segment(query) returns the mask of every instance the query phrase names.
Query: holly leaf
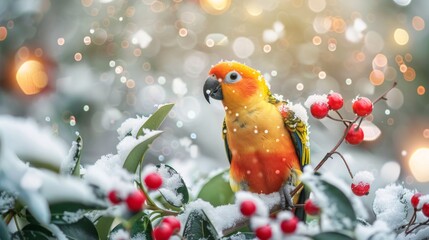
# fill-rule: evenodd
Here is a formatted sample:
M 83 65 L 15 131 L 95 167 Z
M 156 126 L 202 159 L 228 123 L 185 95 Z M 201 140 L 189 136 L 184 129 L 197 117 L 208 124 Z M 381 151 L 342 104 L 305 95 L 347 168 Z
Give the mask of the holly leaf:
M 129 229 L 130 237 L 131 238 L 150 240 L 152 240 L 152 227 L 151 222 L 148 216 L 142 212 L 138 214 L 137 214 L 127 221 L 125 221 L 118 225 L 111 231 L 110 236 L 120 229 Z
M 173 103 L 170 103 L 162 105 L 157 109 L 157 111 L 152 114 L 145 122 L 142 126 L 137 133 L 136 137 L 144 135 L 144 129 L 154 130 L 158 129 L 161 124 L 165 119 L 168 114 L 173 107 L 174 105 Z
M 98 240 L 99 238 L 97 230 L 93 223 L 88 219 L 88 218 L 84 217 L 78 221 L 73 223 L 63 224 L 56 224 L 61 231 L 65 234 L 67 238 L 72 239 L 76 239 L 76 240 L 80 239 L 91 240 Z
M 161 175 L 163 179 L 164 183 L 162 187 L 158 190 L 166 202 L 171 205 L 175 207 L 180 207 L 189 202 L 189 195 L 187 187 L 184 181 L 180 175 L 175 169 L 168 165 L 164 164 L 156 165 L 157 170 Z M 164 184 L 167 182 L 174 182 L 173 186 L 178 185 L 180 186 L 178 188 L 174 188 L 169 184 Z M 177 184 L 177 181 L 180 181 L 180 184 Z
M 83 141 L 81 136 L 79 134 L 76 140 L 77 146 L 77 148 L 75 152 L 73 157 L 73 161 L 75 162 L 74 168 L 72 170 L 71 174 L 74 176 L 80 177 L 80 159 L 83 146 Z
M 25 240 L 30 239 L 51 240 L 55 239 L 51 232 L 47 229 L 37 224 L 28 224 L 20 231 L 15 232 L 12 236 L 12 240 Z
M 95 226 L 96 226 L 97 231 L 101 240 L 106 240 L 109 238 L 107 238 L 111 228 L 112 224 L 114 220 L 114 217 L 106 216 L 102 216 L 104 217 L 99 218 Z
M 205 183 L 198 194 L 197 198 L 201 199 L 208 202 L 212 205 L 216 207 L 217 206 L 233 203 L 234 199 L 234 194 L 231 188 L 227 177 L 229 173 L 229 169 L 227 169 L 211 178 L 210 180 Z
M 317 234 L 311 237 L 311 239 L 316 240 L 352 240 L 355 238 L 352 238 L 349 236 L 342 233 L 336 232 L 323 232 L 318 234 Z
M 151 131 L 140 138 L 145 138 L 131 150 L 126 159 L 124 163 L 123 168 L 127 170 L 132 173 L 135 173 L 139 164 L 141 164 L 144 158 L 144 156 L 149 147 L 150 144 L 163 132 L 161 131 Z
M 216 230 L 212 224 L 203 210 L 193 210 L 189 215 L 186 223 L 184 228 L 184 232 L 183 235 L 185 239 L 197 239 L 214 240 L 218 239 L 218 235 Z

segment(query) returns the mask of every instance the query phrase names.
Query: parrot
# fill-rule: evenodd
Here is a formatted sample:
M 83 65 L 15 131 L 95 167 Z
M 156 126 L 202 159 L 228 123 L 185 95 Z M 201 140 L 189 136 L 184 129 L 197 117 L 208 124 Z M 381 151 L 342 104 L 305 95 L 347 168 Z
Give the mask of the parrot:
M 303 204 L 309 196 L 309 192 L 302 189 L 291 198 L 290 191 L 300 184 L 300 177 L 303 172 L 303 168 L 310 163 L 310 148 L 308 131 L 309 127 L 307 123 L 308 117 L 306 111 L 302 105 L 283 100 L 281 96 L 271 93 L 263 75 L 258 71 L 244 64 L 234 61 L 222 61 L 212 66 L 203 87 L 204 98 L 210 103 L 210 98 L 221 100 L 225 111 L 225 115 L 222 127 L 222 134 L 227 156 L 230 163 L 229 180 L 231 188 L 234 192 L 241 191 L 248 191 L 259 194 L 268 194 L 279 191 L 283 204 L 283 208 L 293 208 L 294 204 Z M 295 208 L 295 215 L 302 220 L 306 218 L 303 208 Z

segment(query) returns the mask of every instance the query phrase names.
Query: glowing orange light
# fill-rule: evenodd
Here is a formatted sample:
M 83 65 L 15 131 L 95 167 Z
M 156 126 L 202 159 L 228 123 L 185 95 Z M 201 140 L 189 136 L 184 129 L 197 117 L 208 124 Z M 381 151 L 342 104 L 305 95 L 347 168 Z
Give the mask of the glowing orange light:
M 387 64 L 387 57 L 385 55 L 381 54 L 377 54 L 374 58 L 373 62 L 376 67 L 380 68 L 384 68 Z
M 38 93 L 46 87 L 48 83 L 48 77 L 45 71 L 43 64 L 34 60 L 30 60 L 23 63 L 19 68 L 16 74 L 16 78 L 18 85 L 25 95 L 33 95 Z
M 422 182 L 428 182 L 429 180 L 429 148 L 418 148 L 412 155 L 409 160 L 409 165 L 411 172 L 417 181 Z
M 395 60 L 397 63 L 399 65 L 403 63 L 403 57 L 400 55 L 396 55 Z
M 400 70 L 403 74 L 404 73 L 406 72 L 408 68 L 405 64 L 401 64 L 400 66 Z
M 4 41 L 7 37 L 7 28 L 3 26 L 1 26 L 0 29 L 0 41 Z
M 423 137 L 425 138 L 429 138 L 429 129 L 425 129 L 423 132 Z
M 407 31 L 401 28 L 397 28 L 394 33 L 394 38 L 395 42 L 399 45 L 404 45 L 408 43 L 409 39 L 409 35 Z
M 424 95 L 425 93 L 425 87 L 423 86 L 419 86 L 418 85 L 417 90 L 418 95 Z
M 417 31 L 422 31 L 425 27 L 425 23 L 424 19 L 418 16 L 414 16 L 416 17 L 413 17 L 412 22 L 413 28 Z
M 380 85 L 384 82 L 385 76 L 384 78 L 384 73 L 382 71 L 375 69 L 372 72 L 371 70 L 370 76 L 369 78 L 372 84 L 376 86 Z
M 312 41 L 314 45 L 318 46 L 319 45 L 322 43 L 322 40 L 320 36 L 314 36 Z
M 361 52 L 356 52 L 355 55 L 355 60 L 358 62 L 363 62 L 365 59 L 366 58 L 365 53 Z

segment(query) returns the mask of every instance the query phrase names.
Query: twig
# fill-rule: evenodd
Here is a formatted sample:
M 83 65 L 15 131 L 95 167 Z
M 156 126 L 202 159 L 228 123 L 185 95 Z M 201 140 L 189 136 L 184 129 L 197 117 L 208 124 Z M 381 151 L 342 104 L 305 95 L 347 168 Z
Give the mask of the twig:
M 347 162 L 344 157 L 341 153 L 336 151 L 336 152 L 333 153 L 336 154 L 343 160 L 343 161 L 346 167 L 351 178 L 353 179 L 353 175 L 349 166 L 347 163 Z

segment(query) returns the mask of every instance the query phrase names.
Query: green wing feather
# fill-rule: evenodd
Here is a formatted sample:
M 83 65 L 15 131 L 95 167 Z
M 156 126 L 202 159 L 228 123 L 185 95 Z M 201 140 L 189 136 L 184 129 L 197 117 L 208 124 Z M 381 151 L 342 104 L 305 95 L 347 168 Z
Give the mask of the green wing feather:
M 229 148 L 228 142 L 226 134 L 227 134 L 227 128 L 225 120 L 224 119 L 222 131 L 222 135 L 224 140 L 224 144 L 226 152 L 229 162 L 230 164 L 232 159 L 232 154 Z

